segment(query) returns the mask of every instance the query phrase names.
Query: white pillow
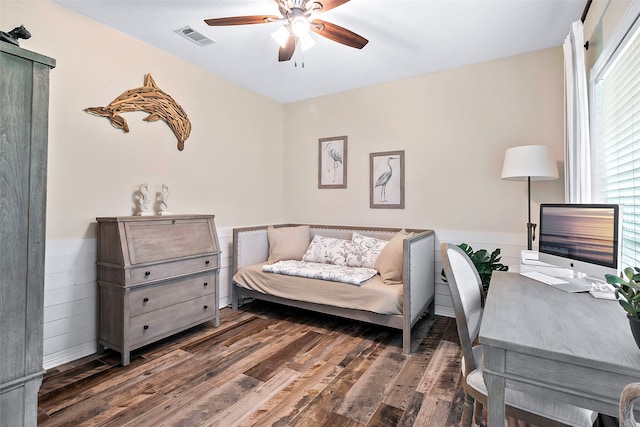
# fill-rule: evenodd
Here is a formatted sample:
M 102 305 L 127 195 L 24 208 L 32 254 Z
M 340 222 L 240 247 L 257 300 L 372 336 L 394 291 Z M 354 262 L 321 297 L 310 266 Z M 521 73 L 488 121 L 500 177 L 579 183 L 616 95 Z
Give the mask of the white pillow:
M 353 231 L 350 251 L 347 257 L 347 266 L 356 267 L 374 268 L 375 262 L 383 248 L 384 248 L 389 241 L 365 236 Z
M 350 248 L 351 242 L 347 240 L 327 237 L 316 235 L 314 237 L 302 258 L 303 261 L 330 264 L 345 266 L 346 264 L 346 258 Z

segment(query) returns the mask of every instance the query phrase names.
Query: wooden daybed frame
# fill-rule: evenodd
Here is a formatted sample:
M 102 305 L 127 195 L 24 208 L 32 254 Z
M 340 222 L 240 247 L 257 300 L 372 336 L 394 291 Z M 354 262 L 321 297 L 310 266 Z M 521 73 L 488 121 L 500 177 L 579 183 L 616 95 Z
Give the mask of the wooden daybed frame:
M 404 277 L 402 315 L 380 314 L 362 310 L 350 309 L 289 299 L 266 294 L 241 287 L 231 279 L 232 289 L 232 307 L 236 311 L 243 297 L 267 301 L 384 326 L 403 330 L 403 353 L 411 354 L 411 331 L 416 322 L 426 313 L 434 314 L 435 288 L 434 289 L 435 267 L 434 258 L 435 236 L 433 230 L 412 229 L 407 231 L 414 233 L 404 241 L 403 277 Z M 233 275 L 242 267 L 266 262 L 268 257 L 267 225 L 262 226 L 235 228 L 233 234 Z M 311 237 L 317 234 L 322 236 L 346 239 L 350 239 L 353 231 L 369 236 L 389 240 L 401 229 L 391 228 L 324 225 L 310 225 Z M 273 227 L 295 226 L 308 224 L 280 224 Z M 279 275 L 273 274 L 276 279 Z

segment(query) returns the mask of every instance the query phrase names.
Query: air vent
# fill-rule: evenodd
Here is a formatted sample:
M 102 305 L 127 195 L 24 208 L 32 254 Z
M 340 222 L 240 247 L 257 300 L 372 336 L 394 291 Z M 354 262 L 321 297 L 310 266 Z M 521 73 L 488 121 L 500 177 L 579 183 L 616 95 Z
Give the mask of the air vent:
M 174 32 L 184 37 L 202 47 L 210 45 L 216 43 L 211 39 L 189 26 L 184 27 L 176 30 Z

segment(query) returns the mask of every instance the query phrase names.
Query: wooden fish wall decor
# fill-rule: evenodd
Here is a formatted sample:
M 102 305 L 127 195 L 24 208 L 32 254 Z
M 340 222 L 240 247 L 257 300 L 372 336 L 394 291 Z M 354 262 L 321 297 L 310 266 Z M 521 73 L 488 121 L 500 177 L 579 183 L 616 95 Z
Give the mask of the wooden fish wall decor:
M 185 141 L 189 136 L 191 129 L 191 124 L 185 112 L 179 104 L 170 96 L 158 88 L 150 74 L 146 74 L 143 87 L 136 88 L 125 91 L 105 107 L 96 107 L 86 108 L 84 111 L 94 115 L 109 118 L 113 127 L 129 132 L 127 121 L 119 113 L 138 111 L 143 111 L 150 114 L 142 120 L 152 122 L 161 119 L 171 128 L 178 140 L 178 150 L 183 151 Z

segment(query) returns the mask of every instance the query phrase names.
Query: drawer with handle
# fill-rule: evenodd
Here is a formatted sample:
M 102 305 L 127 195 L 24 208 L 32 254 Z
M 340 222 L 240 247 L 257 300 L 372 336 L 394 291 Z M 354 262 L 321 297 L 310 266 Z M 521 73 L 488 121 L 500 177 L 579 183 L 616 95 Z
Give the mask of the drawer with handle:
M 175 304 L 178 301 L 184 301 L 210 294 L 215 293 L 215 282 L 216 278 L 214 272 L 207 272 L 189 276 L 184 278 L 167 281 L 158 284 L 146 286 L 140 286 L 132 289 L 129 299 L 129 308 L 131 316 L 134 316 Z
M 130 345 L 133 346 L 145 342 L 151 342 L 160 336 L 179 329 L 187 325 L 200 323 L 209 319 L 213 320 L 215 313 L 215 295 L 212 294 L 182 302 L 157 310 L 145 313 L 131 318 L 129 330 Z
M 132 268 L 130 272 L 131 283 L 135 284 L 154 281 L 172 277 L 178 277 L 182 275 L 189 274 L 196 272 L 217 268 L 219 264 L 219 256 L 218 258 L 218 254 L 183 260 L 166 262 L 161 264 L 155 264 Z

